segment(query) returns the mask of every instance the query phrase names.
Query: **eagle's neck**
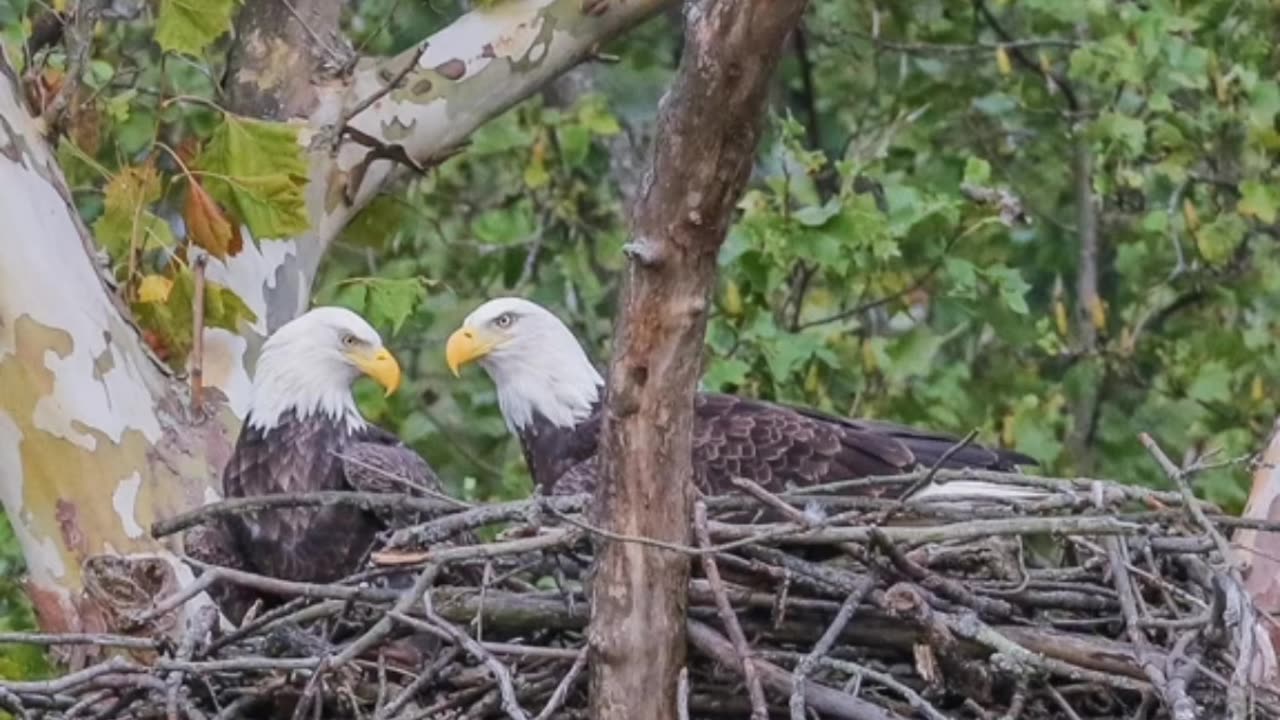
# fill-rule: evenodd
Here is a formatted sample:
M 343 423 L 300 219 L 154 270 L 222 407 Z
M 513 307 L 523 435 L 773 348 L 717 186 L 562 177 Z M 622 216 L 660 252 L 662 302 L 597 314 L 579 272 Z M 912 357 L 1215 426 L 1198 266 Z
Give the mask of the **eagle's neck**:
M 247 425 L 262 430 L 269 430 L 278 426 L 288 416 L 303 422 L 315 418 L 331 422 L 344 428 L 348 433 L 363 430 L 367 425 L 356 406 L 350 387 L 352 379 L 344 370 L 327 363 L 272 356 L 264 351 L 255 373 Z
M 601 404 L 598 399 L 592 406 L 586 417 L 571 426 L 558 425 L 538 413 L 534 413 L 528 422 L 517 431 L 523 454 L 535 484 L 548 493 L 553 489 L 558 479 L 574 465 L 592 456 L 596 451 L 600 422 L 599 412 Z
M 500 408 L 509 430 L 518 435 L 537 421 L 548 423 L 553 427 L 567 429 L 575 427 L 591 415 L 599 402 L 604 380 L 575 341 L 570 349 L 577 352 L 557 352 L 551 348 L 540 354 L 528 353 L 485 365 L 495 384 Z

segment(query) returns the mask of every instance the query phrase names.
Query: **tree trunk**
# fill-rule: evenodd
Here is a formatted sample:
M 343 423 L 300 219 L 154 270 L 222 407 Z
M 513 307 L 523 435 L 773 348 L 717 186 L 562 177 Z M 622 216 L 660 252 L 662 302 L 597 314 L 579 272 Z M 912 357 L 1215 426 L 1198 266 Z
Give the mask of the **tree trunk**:
M 706 0 L 686 5 L 685 49 L 674 85 L 662 103 L 650 169 L 632 210 L 633 240 L 626 248 L 629 258 L 618 311 L 602 433 L 602 477 L 595 508 L 596 521 L 614 533 L 689 545 L 692 502 L 692 411 L 717 256 L 737 202 L 749 176 L 765 110 L 768 83 L 788 35 L 801 16 L 804 0 L 745 0 L 729 3 Z M 634 542 L 600 541 L 591 586 L 591 718 L 677 718 L 677 683 L 685 656 L 685 620 L 688 556 Z
M 1233 545 L 1238 548 L 1236 560 L 1240 565 L 1247 590 L 1254 601 L 1259 612 L 1274 616 L 1280 613 L 1280 533 L 1243 529 L 1232 538 Z M 1277 420 L 1253 475 L 1252 487 L 1242 518 L 1280 522 L 1280 420 Z M 1280 630 L 1274 622 L 1265 625 L 1274 647 L 1280 648 Z
M 210 260 L 208 276 L 236 291 L 259 318 L 238 334 L 216 329 L 204 332 L 205 412 L 190 411 L 185 383 L 152 357 L 113 290 L 39 126 L 23 104 L 21 86 L 6 58 L 0 55 L 0 212 L 7 230 L 0 234 L 0 436 L 0 496 L 22 546 L 29 570 L 29 590 L 44 630 L 152 631 L 182 628 L 184 617 L 168 617 L 160 628 L 130 628 L 121 614 L 192 580 L 190 571 L 174 557 L 179 541 L 155 542 L 147 532 L 154 521 L 219 498 L 221 472 L 247 407 L 250 373 L 263 337 L 308 306 L 312 279 L 329 243 L 393 175 L 390 161 L 364 162 L 370 149 L 345 138 L 334 150 L 335 126 L 342 118 L 379 142 L 400 145 L 408 156 L 425 163 L 586 56 L 603 41 L 647 18 L 667 0 L 611 1 L 584 11 L 580 0 L 508 0 L 499 8 L 469 13 L 435 35 L 402 86 L 350 119 L 348 113 L 416 55 L 416 48 L 382 63 L 362 62 L 348 82 L 314 77 L 320 63 L 308 50 L 290 49 L 308 35 L 286 25 L 267 29 L 243 28 L 232 77 L 234 110 L 280 119 L 304 113 L 310 152 L 307 199 L 312 231 L 296 238 L 258 239 L 225 263 Z M 336 0 L 295 2 L 301 13 L 318 13 Z M 243 12 L 254 13 L 279 0 L 251 0 Z M 257 43 L 288 50 L 262 53 Z M 242 86 L 256 76 L 258 93 Z

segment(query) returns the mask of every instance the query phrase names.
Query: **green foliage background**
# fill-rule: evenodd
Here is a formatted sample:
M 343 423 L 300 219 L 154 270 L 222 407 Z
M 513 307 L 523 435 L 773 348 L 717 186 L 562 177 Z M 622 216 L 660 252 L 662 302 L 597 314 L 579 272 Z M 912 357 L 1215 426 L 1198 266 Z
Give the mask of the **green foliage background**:
M 1144 430 L 1172 451 L 1237 458 L 1257 449 L 1275 416 L 1280 352 L 1276 153 L 1280 148 L 1276 3 L 1239 1 L 943 0 L 882 4 L 853 0 L 813 0 L 801 40 L 783 61 L 756 172 L 723 252 L 704 386 L 964 433 L 1030 453 L 1048 473 L 1087 473 L 1153 486 L 1164 482 L 1135 439 Z M 316 302 L 345 304 L 368 314 L 409 369 L 404 390 L 389 399 L 358 385 L 366 413 L 412 443 L 462 495 L 475 498 L 517 497 L 530 491 L 522 460 L 498 413 L 492 387 L 477 369 L 455 381 L 443 366 L 443 340 L 485 298 L 516 293 L 550 305 L 570 323 L 599 361 L 606 357 L 627 216 L 620 188 L 639 179 L 619 162 L 632 139 L 644 138 L 679 55 L 679 25 L 667 14 L 607 48 L 619 62 L 589 68 L 590 93 L 546 92 L 482 128 L 464 154 L 374 200 L 333 249 L 315 289 Z M 99 116 L 92 143 L 65 143 L 60 154 L 86 221 L 96 223 L 111 211 L 107 179 L 155 158 L 166 178 L 163 193 L 145 200 L 148 213 L 171 220 L 180 206 L 183 178 L 159 144 L 215 137 L 233 121 L 198 103 L 164 104 L 159 96 L 193 95 L 216 104 L 226 41 L 168 28 L 165 53 L 152 40 L 156 15 L 146 8 L 135 17 L 103 23 L 87 78 Z M 364 0 L 346 18 L 351 42 L 369 54 L 393 54 L 462 13 L 455 4 Z M 1099 306 L 1082 303 L 1075 290 L 1080 264 L 1082 186 L 1097 208 Z M 1237 466 L 1200 475 L 1200 492 L 1236 511 L 1244 503 L 1248 475 Z M 19 48 L 40 5 L 0 0 L 5 45 Z M 149 231 L 143 266 L 127 272 L 164 272 L 183 231 Z M 0 586 L 0 619 L 18 627 L 29 621 L 8 586 Z M 25 61 L 27 74 L 64 62 L 56 51 Z M 263 220 L 289 225 L 286 202 Z M 1097 329 L 1096 348 L 1086 347 L 1085 324 Z M 8 567 L 18 561 L 7 541 Z

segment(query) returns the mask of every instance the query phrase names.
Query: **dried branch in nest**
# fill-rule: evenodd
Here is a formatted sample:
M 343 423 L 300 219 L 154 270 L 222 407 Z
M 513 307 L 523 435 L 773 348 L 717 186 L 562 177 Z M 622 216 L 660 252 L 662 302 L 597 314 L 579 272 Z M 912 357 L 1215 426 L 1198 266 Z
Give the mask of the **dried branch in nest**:
M 1147 502 L 1155 493 L 1096 480 L 1033 479 L 1055 492 L 1048 500 L 999 502 L 979 506 L 936 499 L 895 504 L 831 493 L 876 484 L 912 485 L 928 472 L 856 481 L 779 495 L 742 483 L 743 494 L 705 498 L 697 505 L 697 547 L 664 544 L 665 551 L 688 553 L 704 572 L 691 579 L 688 598 L 690 654 L 679 709 L 691 718 L 730 717 L 896 719 L 1200 718 L 1239 717 L 1280 718 L 1274 658 L 1266 632 L 1225 552 L 1239 523 L 1191 497 L 1185 474 L 1150 444 L 1180 491 L 1158 494 L 1159 509 Z M 226 514 L 282 505 L 383 507 L 388 502 L 412 502 L 428 521 L 394 531 L 363 573 L 333 584 L 295 583 L 200 563 L 197 583 L 132 614 L 133 628 L 180 627 L 177 639 L 118 634 L 0 634 L 0 644 L 81 645 L 120 654 L 74 672 L 39 681 L 0 681 L 0 707 L 16 717 L 206 717 L 539 718 L 585 718 L 587 665 L 583 634 L 589 617 L 582 583 L 595 530 L 582 516 L 587 497 L 559 497 L 468 507 L 435 499 L 321 493 L 221 503 L 153 527 L 162 536 Z M 189 623 L 163 623 L 213 584 L 238 585 L 294 599 L 229 631 L 197 613 Z M 441 547 L 436 544 L 488 526 L 507 530 L 492 543 Z M 489 565 L 484 586 L 441 584 L 465 564 Z M 986 481 L 1028 482 L 1028 476 L 939 471 L 942 482 L 979 474 Z M 737 520 L 753 509 L 767 509 L 789 521 L 753 526 Z

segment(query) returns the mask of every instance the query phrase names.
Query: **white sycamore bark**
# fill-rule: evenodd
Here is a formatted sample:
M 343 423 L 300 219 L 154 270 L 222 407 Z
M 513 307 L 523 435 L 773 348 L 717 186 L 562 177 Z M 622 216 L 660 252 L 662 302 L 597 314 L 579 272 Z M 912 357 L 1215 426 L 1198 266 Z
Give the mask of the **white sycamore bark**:
M 206 330 L 203 359 L 204 381 L 212 401 L 204 413 L 192 413 L 185 384 L 152 360 L 123 307 L 107 285 L 89 234 L 78 218 L 62 175 L 38 125 L 23 106 L 21 89 L 7 60 L 0 57 L 0 252 L 0 496 L 24 550 L 30 574 L 29 589 L 45 630 L 129 630 L 116 621 L 122 611 L 146 605 L 192 578 L 173 553 L 176 541 L 160 544 L 148 536 L 152 521 L 218 498 L 221 472 L 247 407 L 250 370 L 263 336 L 307 307 L 313 277 L 329 243 L 396 172 L 389 160 L 374 161 L 354 191 L 351 173 L 369 150 L 348 140 L 333 151 L 333 126 L 347 109 L 376 92 L 418 53 L 414 49 L 383 63 L 362 63 L 349 83 L 322 87 L 301 137 L 311 151 L 308 205 L 313 230 L 303 237 L 250 243 L 225 265 L 211 260 L 208 277 L 235 289 L 259 318 L 240 333 Z M 350 120 L 350 125 L 388 144 L 400 144 L 416 161 L 427 162 L 465 139 L 476 128 L 590 54 L 602 42 L 651 15 L 668 0 L 508 0 L 494 9 L 474 11 L 430 38 L 418 64 L 399 87 Z M 103 555 L 153 559 L 142 563 L 101 562 Z M 182 628 L 182 618 L 167 618 L 164 628 Z

